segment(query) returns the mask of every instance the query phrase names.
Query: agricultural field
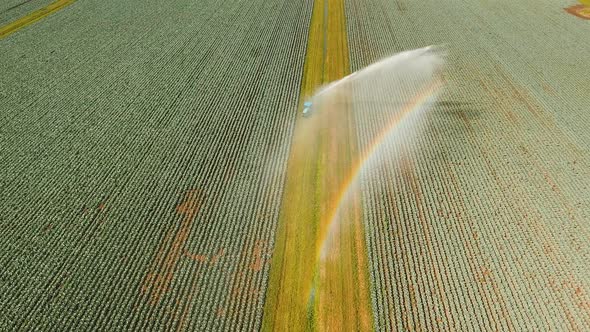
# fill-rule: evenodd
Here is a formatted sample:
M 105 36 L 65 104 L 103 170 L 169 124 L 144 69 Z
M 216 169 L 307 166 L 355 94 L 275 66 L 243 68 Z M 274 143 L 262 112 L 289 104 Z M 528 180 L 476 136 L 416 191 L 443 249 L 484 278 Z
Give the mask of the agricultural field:
M 404 331 L 582 331 L 590 329 L 590 127 L 589 22 L 584 17 L 587 4 L 564 0 L 513 1 L 407 0 L 178 0 L 173 2 L 128 0 L 8 0 L 0 3 L 0 331 L 255 331 L 259 330 Z M 390 140 L 380 142 L 370 172 L 356 179 L 355 170 L 374 149 L 374 132 L 383 124 L 366 120 L 372 105 L 350 106 L 363 90 L 349 91 L 307 118 L 301 112 L 320 88 L 395 53 L 442 44 L 446 63 L 440 75 L 441 91 L 428 110 Z

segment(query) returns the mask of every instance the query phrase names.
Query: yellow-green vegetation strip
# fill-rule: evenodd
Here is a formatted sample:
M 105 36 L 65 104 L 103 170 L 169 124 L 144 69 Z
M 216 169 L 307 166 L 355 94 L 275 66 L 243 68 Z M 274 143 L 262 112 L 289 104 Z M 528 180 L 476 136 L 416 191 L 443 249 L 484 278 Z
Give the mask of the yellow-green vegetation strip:
M 351 166 L 357 153 L 355 142 L 350 142 L 356 137 L 350 116 L 343 122 L 348 130 L 310 130 L 307 120 L 298 115 L 292 142 L 278 232 L 271 267 L 270 282 L 264 309 L 263 330 L 309 330 L 330 328 L 336 330 L 372 330 L 372 312 L 369 297 L 369 284 L 366 248 L 359 199 L 355 196 L 345 216 L 346 221 L 340 226 L 338 239 L 333 244 L 332 253 L 338 258 L 320 267 L 316 261 L 320 240 L 327 229 L 331 206 L 343 181 L 348 174 L 346 165 Z M 300 111 L 303 103 L 322 84 L 341 78 L 349 73 L 349 59 L 343 1 L 315 0 L 313 8 L 300 95 Z M 338 153 L 327 155 L 334 141 Z M 330 172 L 326 171 L 326 164 L 339 165 L 343 167 L 330 167 Z M 336 132 L 340 137 L 331 137 Z
M 27 15 L 0 28 L 0 39 L 5 37 L 17 31 L 22 28 L 42 19 L 63 8 L 71 4 L 77 0 L 57 0 L 47 6 L 37 10 Z

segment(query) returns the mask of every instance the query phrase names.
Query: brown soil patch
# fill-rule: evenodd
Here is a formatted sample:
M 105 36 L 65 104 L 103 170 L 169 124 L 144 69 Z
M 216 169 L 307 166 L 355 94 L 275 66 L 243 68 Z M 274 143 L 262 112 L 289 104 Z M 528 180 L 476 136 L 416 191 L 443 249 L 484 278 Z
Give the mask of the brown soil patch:
M 254 249 L 254 260 L 255 261 L 250 264 L 250 269 L 254 271 L 260 271 L 262 268 L 264 263 L 263 256 L 264 241 L 257 241 L 255 246 Z
M 185 248 L 185 244 L 190 234 L 192 224 L 196 215 L 200 208 L 202 201 L 202 196 L 200 192 L 196 190 L 192 190 L 187 192 L 183 201 L 176 207 L 176 211 L 183 216 L 180 227 L 172 226 L 161 245 L 158 251 L 151 267 L 143 282 L 141 289 L 142 294 L 147 297 L 148 302 L 153 305 L 157 304 L 168 290 L 172 281 L 176 268 L 181 257 L 186 253 Z
M 563 9 L 570 14 L 583 19 L 590 20 L 590 7 L 585 6 L 585 5 L 580 4 L 578 5 L 571 6 Z

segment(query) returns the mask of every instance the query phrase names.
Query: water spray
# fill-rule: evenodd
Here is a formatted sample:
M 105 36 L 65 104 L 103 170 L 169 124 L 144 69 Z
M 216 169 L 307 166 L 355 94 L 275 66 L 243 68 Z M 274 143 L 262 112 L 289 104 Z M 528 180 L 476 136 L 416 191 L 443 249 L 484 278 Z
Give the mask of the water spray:
M 347 130 L 341 123 L 353 118 L 357 137 L 348 137 L 348 140 L 359 140 L 360 154 L 347 169 L 346 175 L 337 185 L 336 194 L 332 196 L 330 202 L 321 202 L 327 205 L 327 211 L 324 215 L 318 228 L 319 232 L 316 244 L 317 251 L 314 259 L 318 270 L 325 260 L 330 247 L 330 239 L 335 235 L 340 216 L 360 178 L 371 175 L 368 171 L 381 147 L 384 143 L 403 138 L 400 134 L 405 130 L 414 130 L 413 122 L 408 119 L 415 119 L 428 110 L 435 101 L 443 86 L 441 75 L 444 62 L 444 52 L 438 47 L 431 46 L 423 48 L 399 53 L 383 59 L 328 85 L 321 88 L 303 104 L 302 114 L 315 130 Z M 315 282 L 310 289 L 310 299 L 315 298 L 316 287 Z M 328 160 L 331 153 L 343 153 L 327 149 Z M 347 136 L 341 133 L 330 137 Z

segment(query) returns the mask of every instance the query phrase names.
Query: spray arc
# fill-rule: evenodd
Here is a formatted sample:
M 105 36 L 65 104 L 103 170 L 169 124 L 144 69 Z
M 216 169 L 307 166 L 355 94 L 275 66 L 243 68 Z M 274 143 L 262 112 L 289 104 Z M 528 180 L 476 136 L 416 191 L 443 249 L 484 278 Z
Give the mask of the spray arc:
M 309 131 L 322 131 L 326 132 L 315 137 L 329 137 L 328 141 L 311 143 L 321 145 L 325 168 L 323 173 L 332 179 L 325 181 L 318 181 L 318 186 L 330 186 L 321 191 L 330 193 L 318 202 L 321 207 L 316 243 L 315 263 L 320 271 L 333 250 L 331 243 L 338 234 L 343 218 L 360 179 L 366 176 L 371 176 L 371 167 L 377 156 L 384 153 L 381 148 L 385 143 L 390 143 L 394 140 L 402 140 L 417 128 L 413 125 L 433 104 L 443 88 L 441 75 L 444 64 L 444 51 L 438 47 L 430 46 L 425 48 L 399 53 L 376 62 L 337 81 L 331 83 L 323 87 L 303 104 L 302 114 L 309 123 Z M 339 144 L 332 144 L 331 140 L 344 140 L 352 142 L 357 146 L 357 155 L 341 157 L 350 151 L 337 148 Z M 317 293 L 318 278 L 314 278 L 314 284 L 310 286 L 310 299 Z M 348 160 L 339 164 L 338 160 Z

